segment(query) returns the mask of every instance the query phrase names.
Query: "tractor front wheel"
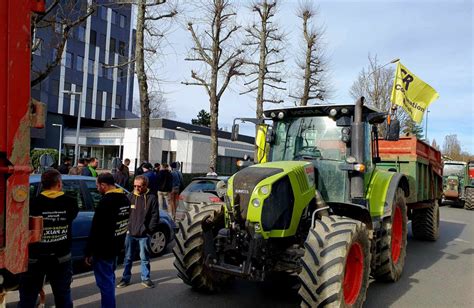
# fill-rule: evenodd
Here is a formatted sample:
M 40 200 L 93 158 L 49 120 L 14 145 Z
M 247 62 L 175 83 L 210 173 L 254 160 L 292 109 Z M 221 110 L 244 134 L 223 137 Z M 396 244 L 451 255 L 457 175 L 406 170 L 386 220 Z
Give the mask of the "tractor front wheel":
M 228 275 L 213 271 L 205 265 L 205 249 L 206 245 L 213 245 L 213 235 L 217 234 L 218 230 L 224 226 L 224 219 L 221 205 L 213 204 L 205 204 L 199 206 L 195 205 L 185 213 L 186 218 L 178 223 L 179 227 L 179 232 L 175 235 L 176 245 L 173 249 L 175 257 L 174 265 L 178 271 L 178 276 L 187 284 L 200 291 L 210 292 L 218 290 L 228 278 Z
M 382 281 L 397 281 L 401 276 L 404 266 L 406 253 L 407 237 L 407 212 L 405 195 L 403 190 L 399 187 L 396 192 L 392 205 L 392 209 L 391 216 L 383 220 L 380 257 L 380 265 L 374 270 L 373 275 L 375 279 Z
M 366 225 L 359 221 L 344 217 L 334 216 L 323 217 L 316 221 L 314 229 L 310 230 L 305 245 L 305 253 L 301 261 L 302 265 L 302 270 L 299 276 L 301 283 L 299 293 L 302 298 L 301 307 L 361 307 L 365 299 L 369 281 L 370 263 L 370 243 Z

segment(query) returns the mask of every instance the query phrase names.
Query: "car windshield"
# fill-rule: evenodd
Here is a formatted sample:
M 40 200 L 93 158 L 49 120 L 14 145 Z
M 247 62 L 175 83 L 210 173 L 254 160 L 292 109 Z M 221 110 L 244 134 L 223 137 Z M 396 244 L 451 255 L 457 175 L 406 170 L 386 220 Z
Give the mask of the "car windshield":
M 444 165 L 443 174 L 445 176 L 457 176 L 462 177 L 464 173 L 464 168 L 466 167 L 462 164 L 446 164 Z
M 320 116 L 318 117 L 310 117 L 292 118 L 276 123 L 275 130 L 276 134 L 273 146 L 272 157 L 272 161 L 303 159 L 301 158 L 316 159 L 343 160 L 346 156 L 346 146 L 341 140 L 341 127 L 337 127 L 335 121 L 327 117 Z
M 192 181 L 185 189 L 183 192 L 186 193 L 194 192 L 207 191 L 216 190 L 216 185 L 217 181 L 205 180 L 195 180 L 197 181 Z

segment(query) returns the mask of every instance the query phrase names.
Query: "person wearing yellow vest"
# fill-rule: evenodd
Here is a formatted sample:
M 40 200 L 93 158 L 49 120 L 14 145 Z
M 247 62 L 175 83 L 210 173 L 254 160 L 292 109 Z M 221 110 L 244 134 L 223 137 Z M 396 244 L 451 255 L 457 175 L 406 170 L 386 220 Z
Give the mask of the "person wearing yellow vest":
M 90 161 L 87 166 L 82 169 L 82 171 L 81 175 L 86 176 L 97 177 L 98 175 L 96 170 L 98 166 L 99 161 L 97 158 L 93 157 L 89 159 L 91 160 Z
M 29 244 L 29 259 L 28 270 L 20 278 L 20 298 L 19 307 L 35 307 L 38 295 L 43 286 L 45 275 L 49 280 L 53 292 L 56 307 L 73 307 L 70 287 L 72 280 L 71 244 L 72 236 L 72 221 L 77 217 L 78 208 L 77 200 L 63 193 L 61 175 L 57 170 L 52 169 L 44 172 L 41 176 L 41 185 L 43 190 L 39 196 L 33 198 L 30 202 L 30 216 L 43 216 L 43 232 L 41 242 Z

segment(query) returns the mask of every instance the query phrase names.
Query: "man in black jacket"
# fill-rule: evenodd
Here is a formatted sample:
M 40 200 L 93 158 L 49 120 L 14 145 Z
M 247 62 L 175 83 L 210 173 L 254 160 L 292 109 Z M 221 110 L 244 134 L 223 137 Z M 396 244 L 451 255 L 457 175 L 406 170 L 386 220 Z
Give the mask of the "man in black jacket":
M 62 191 L 61 174 L 55 169 L 45 171 L 41 176 L 42 193 L 30 201 L 30 216 L 43 216 L 43 232 L 41 242 L 29 244 L 29 259 L 28 270 L 20 277 L 20 300 L 19 307 L 36 307 L 37 296 L 42 288 L 45 276 L 48 276 L 53 291 L 56 307 L 73 307 L 70 287 L 72 280 L 71 241 L 72 235 L 71 230 L 72 222 L 78 214 L 78 205 L 76 199 L 65 195 Z
M 141 277 L 142 285 L 147 288 L 153 288 L 154 285 L 150 278 L 150 236 L 157 231 L 159 220 L 159 210 L 156 195 L 148 189 L 148 178 L 144 175 L 139 175 L 134 180 L 134 193 L 128 196 L 131 204 L 130 217 L 128 226 L 128 230 L 125 242 L 125 249 L 124 270 L 121 282 L 117 286 L 117 288 L 123 288 L 130 284 L 133 255 L 137 244 L 140 250 L 141 268 Z
M 123 247 L 128 225 L 130 203 L 123 190 L 115 187 L 113 175 L 109 173 L 103 173 L 98 176 L 97 181 L 97 189 L 103 195 L 95 211 L 88 240 L 85 251 L 86 260 L 86 264 L 93 266 L 96 283 L 100 290 L 101 294 L 101 307 L 115 307 L 115 273 L 117 257 L 120 253 Z

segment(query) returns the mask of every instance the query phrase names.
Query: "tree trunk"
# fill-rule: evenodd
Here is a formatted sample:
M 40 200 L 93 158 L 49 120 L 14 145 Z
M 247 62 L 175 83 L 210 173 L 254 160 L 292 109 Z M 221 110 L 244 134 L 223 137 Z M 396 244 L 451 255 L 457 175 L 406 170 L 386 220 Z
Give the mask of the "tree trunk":
M 144 38 L 145 20 L 146 0 L 138 0 L 137 9 L 136 42 L 135 60 L 136 58 L 136 71 L 139 88 L 139 92 L 141 111 L 140 145 L 140 162 L 147 161 L 149 160 L 149 139 L 150 117 L 150 104 L 148 92 L 147 76 L 145 72 L 144 57 Z
M 303 25 L 304 38 L 305 38 L 307 44 L 306 48 L 305 63 L 304 82 L 303 93 L 300 104 L 302 106 L 307 106 L 309 98 L 310 89 L 311 67 L 311 63 L 312 51 L 314 40 L 312 36 L 308 32 L 308 16 L 304 16 Z
M 211 75 L 210 96 L 209 100 L 210 102 L 210 130 L 211 134 L 210 147 L 211 150 L 209 166 L 214 168 L 214 170 L 217 170 L 216 165 L 217 167 L 218 145 L 218 135 L 217 137 L 218 129 L 218 120 L 219 104 L 219 100 L 216 94 L 217 86 L 218 72 L 213 67 Z
M 267 68 L 266 57 L 267 59 L 267 20 L 268 14 L 267 3 L 266 0 L 263 4 L 263 13 L 261 19 L 261 23 L 262 29 L 261 33 L 259 50 L 260 54 L 259 63 L 258 84 L 257 95 L 257 102 L 256 100 L 257 106 L 256 115 L 258 119 L 263 118 L 263 108 L 264 92 L 265 72 Z

